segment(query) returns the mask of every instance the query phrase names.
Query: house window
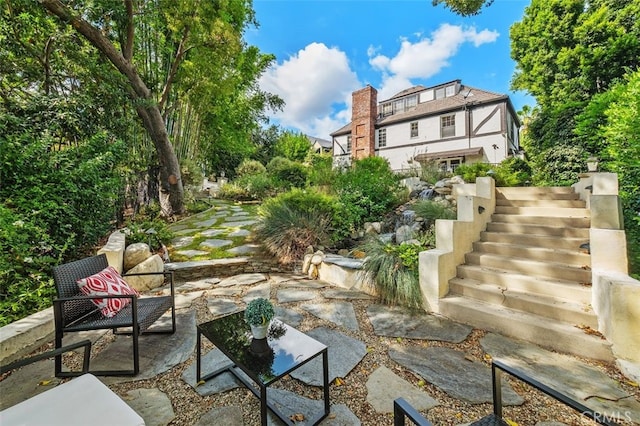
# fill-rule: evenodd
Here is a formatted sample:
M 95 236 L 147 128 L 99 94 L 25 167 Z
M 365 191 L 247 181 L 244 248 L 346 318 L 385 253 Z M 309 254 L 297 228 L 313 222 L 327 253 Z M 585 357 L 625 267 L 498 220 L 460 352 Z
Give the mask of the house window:
M 406 101 L 405 108 L 408 109 L 415 107 L 417 104 L 417 95 L 416 95 L 406 98 Z
M 347 136 L 347 146 L 346 148 L 347 152 L 351 152 L 352 148 L 352 138 L 351 136 Z
M 378 132 L 378 147 L 386 147 L 387 144 L 386 129 L 379 129 Z
M 437 99 L 441 99 L 445 97 L 445 88 L 437 88 L 435 92 L 435 98 Z
M 393 108 L 391 103 L 390 102 L 388 103 L 383 104 L 382 109 L 382 115 L 384 116 L 388 116 L 393 114 Z
M 393 112 L 394 114 L 404 112 L 405 107 L 404 103 L 404 99 L 400 100 L 394 101 L 393 106 Z
M 441 136 L 442 138 L 455 136 L 455 115 L 451 115 L 443 116 L 441 118 Z
M 455 95 L 455 85 L 451 85 L 446 87 L 446 97 L 449 97 Z
M 445 172 L 455 172 L 456 168 L 462 164 L 464 159 L 460 158 L 451 158 L 449 159 L 443 160 L 438 163 L 438 167 L 440 171 Z
M 413 138 L 418 137 L 418 122 L 414 122 L 410 123 L 410 137 Z

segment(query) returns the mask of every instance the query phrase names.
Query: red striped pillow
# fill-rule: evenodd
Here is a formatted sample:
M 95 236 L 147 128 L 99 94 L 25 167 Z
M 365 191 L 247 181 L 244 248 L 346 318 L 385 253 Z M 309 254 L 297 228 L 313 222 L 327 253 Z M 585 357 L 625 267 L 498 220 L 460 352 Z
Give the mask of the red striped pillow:
M 80 291 L 84 294 L 90 296 L 113 295 L 139 295 L 139 293 L 125 282 L 117 271 L 113 267 L 109 266 L 100 272 L 77 281 Z M 128 298 L 111 298 L 107 299 L 92 299 L 92 302 L 100 309 L 103 316 L 110 318 L 114 316 L 123 308 L 132 301 Z

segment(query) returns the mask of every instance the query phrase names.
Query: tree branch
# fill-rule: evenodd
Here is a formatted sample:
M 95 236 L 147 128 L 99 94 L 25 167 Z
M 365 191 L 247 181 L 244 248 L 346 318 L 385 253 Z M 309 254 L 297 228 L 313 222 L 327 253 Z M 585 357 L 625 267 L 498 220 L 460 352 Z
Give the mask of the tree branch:
M 119 53 L 112 43 L 101 33 L 99 29 L 93 26 L 79 16 L 74 16 L 70 10 L 59 0 L 39 0 L 42 5 L 50 12 L 59 17 L 63 22 L 67 22 L 87 39 L 95 47 L 128 79 L 136 95 L 144 99 L 149 99 L 151 95 L 150 91 L 142 80 L 133 66 L 123 55 Z

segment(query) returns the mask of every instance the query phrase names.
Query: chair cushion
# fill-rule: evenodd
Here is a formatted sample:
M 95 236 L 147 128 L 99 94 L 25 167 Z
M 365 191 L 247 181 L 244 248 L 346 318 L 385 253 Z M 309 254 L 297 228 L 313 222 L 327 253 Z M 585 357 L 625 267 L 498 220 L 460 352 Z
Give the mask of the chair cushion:
M 117 295 L 139 295 L 139 293 L 125 282 L 117 271 L 113 267 L 109 266 L 100 272 L 77 281 L 80 291 L 84 294 L 90 296 Z M 114 316 L 124 307 L 129 304 L 131 300 L 127 298 L 117 298 L 101 299 L 92 299 L 92 301 L 100 310 L 104 317 L 110 318 Z
M 97 378 L 91 374 L 85 374 L 72 380 L 50 389 L 0 412 L 0 423 L 4 426 L 46 425 L 83 426 L 89 425 L 96 426 L 145 426 L 145 421 L 141 416 Z

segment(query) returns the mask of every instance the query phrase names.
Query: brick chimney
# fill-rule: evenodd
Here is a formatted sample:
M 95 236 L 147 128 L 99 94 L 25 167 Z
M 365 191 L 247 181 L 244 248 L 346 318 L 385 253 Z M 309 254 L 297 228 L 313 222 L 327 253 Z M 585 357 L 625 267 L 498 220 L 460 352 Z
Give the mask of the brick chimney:
M 352 93 L 352 124 L 351 133 L 353 145 L 352 146 L 352 159 L 359 159 L 375 155 L 375 126 L 377 115 L 377 90 L 369 85 Z

